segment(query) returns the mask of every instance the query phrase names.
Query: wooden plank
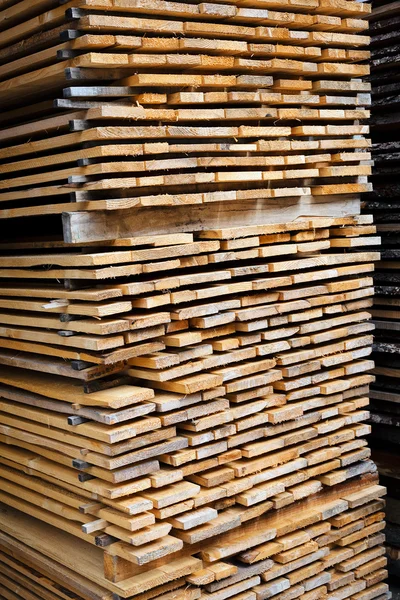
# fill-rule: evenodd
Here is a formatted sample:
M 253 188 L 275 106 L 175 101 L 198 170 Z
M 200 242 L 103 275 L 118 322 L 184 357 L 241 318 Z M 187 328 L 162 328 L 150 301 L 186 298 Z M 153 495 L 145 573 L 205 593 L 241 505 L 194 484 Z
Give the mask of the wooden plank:
M 358 200 L 350 196 L 348 199 L 341 198 L 340 202 L 335 206 L 332 202 L 328 202 L 324 199 L 320 202 L 311 197 L 309 201 L 303 197 L 294 209 L 291 202 L 284 200 L 270 201 L 269 205 L 275 208 L 270 208 L 264 204 L 250 201 L 241 203 L 241 210 L 234 212 L 223 204 L 214 203 L 206 207 L 194 207 L 182 209 L 177 208 L 169 209 L 147 209 L 142 212 L 138 209 L 135 213 L 134 231 L 128 219 L 123 219 L 124 229 L 121 235 L 128 236 L 135 231 L 141 235 L 150 234 L 155 231 L 162 232 L 170 231 L 173 226 L 176 232 L 192 231 L 194 225 L 198 230 L 231 226 L 238 226 L 245 220 L 249 224 L 259 224 L 261 219 L 260 210 L 262 210 L 269 222 L 282 222 L 282 205 L 287 204 L 285 212 L 290 220 L 294 220 L 304 214 L 307 206 L 311 204 L 313 214 L 324 217 L 327 213 L 331 216 L 357 213 Z M 89 218 L 85 212 L 66 214 L 63 218 L 65 240 L 76 243 L 99 240 L 99 234 L 95 231 L 104 230 L 104 222 L 106 221 L 110 239 L 115 237 L 121 226 L 121 221 L 118 211 L 113 214 L 107 215 L 97 213 Z

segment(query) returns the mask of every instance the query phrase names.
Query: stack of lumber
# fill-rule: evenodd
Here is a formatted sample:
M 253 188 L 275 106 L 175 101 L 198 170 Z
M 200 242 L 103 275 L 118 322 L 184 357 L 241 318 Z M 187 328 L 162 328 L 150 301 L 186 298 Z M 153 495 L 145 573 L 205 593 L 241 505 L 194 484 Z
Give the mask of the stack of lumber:
M 367 196 L 365 211 L 373 214 L 378 231 L 382 238 L 382 260 L 378 262 L 375 277 L 376 294 L 372 313 L 375 326 L 374 356 L 376 381 L 371 389 L 371 421 L 373 425 L 371 440 L 374 459 L 377 463 L 382 481 L 388 488 L 387 511 L 388 525 L 387 540 L 391 571 L 400 577 L 400 516 L 398 499 L 400 471 L 398 465 L 400 454 L 399 414 L 400 390 L 399 380 L 400 374 L 400 277 L 399 272 L 400 260 L 400 205 L 399 201 L 400 121 L 399 103 L 400 95 L 400 44 L 400 5 L 396 2 L 373 2 L 370 26 L 372 50 L 371 71 L 373 113 L 371 117 L 374 167 L 373 174 L 374 191 Z
M 53 584 L 71 585 L 71 569 L 83 577 L 81 596 L 157 598 L 173 594 L 206 599 L 323 598 L 388 598 L 382 543 L 384 487 L 377 484 L 376 469 L 365 440 L 371 426 L 366 426 L 372 343 L 370 316 L 373 263 L 380 255 L 364 247 L 377 242 L 369 216 L 318 218 L 276 224 L 207 230 L 191 235 L 147 239 L 132 249 L 133 239 L 118 239 L 119 246 L 72 248 L 60 242 L 36 242 L 29 250 L 23 242 L 1 244 L 0 381 L 0 501 L 8 506 L 0 516 L 2 532 L 0 547 L 8 568 L 3 584 L 15 593 L 17 565 L 25 562 L 26 545 L 35 549 L 33 568 L 50 577 L 42 555 L 66 567 Z M 27 590 L 32 576 L 24 572 Z
M 115 228 L 107 230 L 112 238 L 138 230 L 150 221 L 140 208 L 184 205 L 173 220 L 182 227 L 205 213 L 225 212 L 233 201 L 247 214 L 236 215 L 237 223 L 248 222 L 255 201 L 291 199 L 291 205 L 301 197 L 308 214 L 316 215 L 309 205 L 324 203 L 333 193 L 351 197 L 370 189 L 366 180 L 371 168 L 367 126 L 362 121 L 369 117 L 370 85 L 359 78 L 369 73 L 366 49 L 369 5 L 345 0 L 253 0 L 211 3 L 166 2 L 162 0 L 70 0 L 59 5 L 57 0 L 3 0 L 0 5 L 0 102 L 4 111 L 0 118 L 0 153 L 2 181 L 0 185 L 1 218 L 64 214 L 64 237 L 73 243 L 84 240 L 75 230 L 85 229 L 79 211 L 114 211 Z M 125 221 L 118 210 L 135 207 L 139 222 L 131 216 Z
M 372 277 L 379 241 L 370 215 L 360 215 L 360 193 L 370 190 L 371 155 L 367 124 L 370 84 L 360 78 L 369 73 L 366 29 L 370 6 L 346 0 L 252 0 L 211 3 L 165 2 L 161 0 L 0 0 L 0 126 L 1 183 L 0 310 L 0 584 L 6 600 L 122 600 L 251 600 L 388 599 L 383 541 L 385 487 L 380 485 L 365 437 L 369 434 L 368 390 L 372 381 Z

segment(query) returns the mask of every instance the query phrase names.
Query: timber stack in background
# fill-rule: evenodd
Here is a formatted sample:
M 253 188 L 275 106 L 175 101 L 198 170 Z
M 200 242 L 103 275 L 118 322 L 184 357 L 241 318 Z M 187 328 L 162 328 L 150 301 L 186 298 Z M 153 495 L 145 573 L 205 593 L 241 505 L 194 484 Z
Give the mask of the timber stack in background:
M 400 506 L 399 502 L 400 476 L 399 462 L 400 458 L 400 311 L 400 188 L 399 181 L 400 147 L 400 6 L 395 2 L 373 2 L 370 21 L 372 102 L 371 131 L 374 165 L 372 178 L 374 191 L 366 195 L 364 210 L 367 214 L 373 213 L 376 226 L 382 240 L 381 259 L 376 268 L 374 308 L 372 312 L 375 328 L 374 354 L 376 382 L 372 386 L 370 398 L 372 433 L 370 441 L 382 482 L 388 488 L 387 509 L 387 541 L 390 573 L 400 577 Z
M 371 376 L 373 272 L 379 241 L 370 215 L 360 215 L 360 193 L 370 191 L 371 156 L 368 124 L 371 85 L 361 79 L 368 74 L 368 5 L 346 0 L 249 0 L 206 3 L 153 0 L 72 0 L 60 4 L 52 0 L 0 0 L 1 203 L 0 288 L 0 584 L 6 600 L 197 600 L 343 600 L 388 600 L 384 535 L 384 494 L 367 443 L 368 395 Z

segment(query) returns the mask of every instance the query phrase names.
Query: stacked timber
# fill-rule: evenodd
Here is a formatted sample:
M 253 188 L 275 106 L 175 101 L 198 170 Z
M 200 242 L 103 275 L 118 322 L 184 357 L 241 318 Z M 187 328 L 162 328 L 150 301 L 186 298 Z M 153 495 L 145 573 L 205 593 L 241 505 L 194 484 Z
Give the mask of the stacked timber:
M 0 368 L 0 583 L 6 600 L 120 600 L 251 600 L 388 599 L 383 541 L 385 488 L 380 485 L 365 437 L 369 434 L 368 390 L 372 381 L 372 278 L 379 240 L 369 215 L 360 215 L 360 193 L 372 189 L 367 181 L 371 168 L 367 124 L 370 84 L 360 79 L 368 73 L 367 5 L 345 0 L 272 0 L 207 3 L 154 0 L 0 0 L 0 79 L 1 125 Z
M 206 212 L 226 211 L 232 201 L 249 210 L 257 201 L 304 198 L 305 206 L 326 201 L 332 194 L 351 195 L 370 189 L 365 177 L 370 173 L 368 127 L 361 121 L 369 117 L 370 85 L 359 78 L 369 73 L 366 48 L 369 6 L 346 0 L 274 0 L 208 3 L 172 3 L 161 0 L 72 0 L 58 4 L 57 0 L 2 1 L 0 23 L 3 29 L 0 44 L 0 100 L 4 112 L 0 119 L 0 152 L 2 181 L 0 187 L 2 218 L 64 214 L 65 240 L 79 242 L 76 230 L 85 227 L 77 214 L 82 211 L 116 211 L 133 207 L 140 217 L 143 207 L 185 205 L 184 223 Z M 136 231 L 137 223 L 114 213 L 118 234 Z M 250 214 L 236 215 L 239 224 Z M 107 231 L 113 239 L 115 229 Z M 310 207 L 307 214 L 317 215 Z
M 123 249 L 48 247 L 50 242 L 38 242 L 28 251 L 24 243 L 3 243 L 1 263 L 2 289 L 0 373 L 1 514 L 0 549 L 6 598 L 24 597 L 25 590 L 43 592 L 38 573 L 52 582 L 50 598 L 59 598 L 58 586 L 74 591 L 77 598 L 209 598 L 261 599 L 268 598 L 388 598 L 383 538 L 383 493 L 365 439 L 371 427 L 366 425 L 372 333 L 370 320 L 373 262 L 379 255 L 364 248 L 377 237 L 364 235 L 372 220 L 366 217 L 300 219 L 291 223 L 203 231 L 188 239 L 159 239 L 160 246 L 129 247 L 130 240 L 119 238 Z M 139 263 L 142 270 L 134 277 L 117 269 L 135 269 Z M 93 274 L 104 272 L 101 286 L 93 282 Z
M 400 369 L 400 280 L 399 273 L 400 243 L 399 239 L 400 225 L 399 182 L 398 173 L 400 157 L 400 114 L 399 110 L 400 86 L 399 69 L 400 59 L 399 50 L 400 36 L 399 32 L 400 10 L 396 3 L 374 2 L 371 16 L 372 70 L 371 78 L 373 98 L 372 133 L 374 166 L 373 177 L 374 191 L 367 196 L 366 213 L 373 212 L 377 229 L 382 238 L 382 260 L 378 262 L 375 277 L 376 296 L 372 313 L 376 329 L 375 334 L 374 355 L 376 380 L 371 389 L 371 421 L 373 425 L 371 440 L 374 458 L 377 463 L 382 481 L 388 487 L 387 512 L 388 523 L 387 540 L 391 572 L 400 576 L 400 516 L 398 498 L 400 472 L 398 466 L 400 455 L 399 414 L 400 389 L 399 385 Z
M 118 246 L 75 248 L 43 240 L 27 250 L 26 243 L 3 243 L 1 256 L 0 369 L 0 500 L 6 506 L 0 516 L 0 547 L 7 569 L 2 579 L 7 590 L 32 589 L 32 575 L 25 569 L 22 582 L 15 573 L 33 547 L 35 551 L 29 566 L 49 578 L 48 559 L 53 560 L 53 586 L 66 586 L 80 597 L 153 598 L 157 597 L 261 599 L 268 598 L 387 598 L 383 534 L 383 495 L 365 438 L 369 431 L 367 408 L 373 326 L 370 322 L 373 262 L 380 255 L 364 247 L 377 242 L 368 216 L 298 220 L 289 223 L 206 230 L 185 238 L 142 240 L 140 248 L 120 237 Z

